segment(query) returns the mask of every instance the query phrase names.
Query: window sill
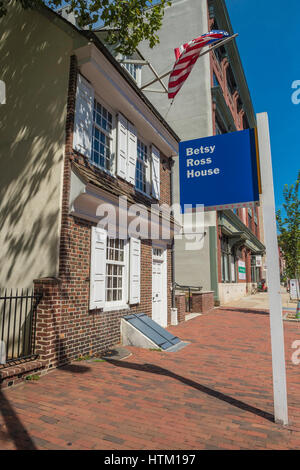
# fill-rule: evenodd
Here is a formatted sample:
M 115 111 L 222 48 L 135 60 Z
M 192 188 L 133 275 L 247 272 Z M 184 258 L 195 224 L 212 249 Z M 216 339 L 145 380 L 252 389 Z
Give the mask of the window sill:
M 116 179 L 116 175 L 112 172 L 102 167 L 93 161 L 94 160 L 89 159 L 89 163 L 97 169 Z
M 151 194 L 149 194 L 141 190 L 135 186 L 135 191 L 136 191 L 141 194 L 145 196 L 150 199 L 153 199 Z
M 103 312 L 108 312 L 122 310 L 130 310 L 130 306 L 127 304 L 124 304 L 120 305 L 115 305 L 107 306 L 103 308 Z

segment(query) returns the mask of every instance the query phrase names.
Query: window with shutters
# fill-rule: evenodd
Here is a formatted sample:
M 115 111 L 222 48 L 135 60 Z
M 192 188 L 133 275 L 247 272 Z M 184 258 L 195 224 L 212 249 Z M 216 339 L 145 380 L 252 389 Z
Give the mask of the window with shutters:
M 113 303 L 118 303 L 125 304 L 127 300 L 126 296 L 127 288 L 127 277 L 126 273 L 127 255 L 126 251 L 127 243 L 123 240 L 109 238 L 107 239 L 106 260 L 106 293 L 105 297 L 106 301 L 110 306 Z
M 145 193 L 147 192 L 147 177 L 148 155 L 148 146 L 143 142 L 139 139 L 137 141 L 137 155 L 136 172 L 136 176 L 135 180 L 137 189 Z
M 93 119 L 93 133 L 92 146 L 91 159 L 93 163 L 102 169 L 106 170 L 110 172 L 112 167 L 111 154 L 112 156 L 112 133 L 113 121 L 112 114 L 102 105 L 96 100 L 94 100 Z

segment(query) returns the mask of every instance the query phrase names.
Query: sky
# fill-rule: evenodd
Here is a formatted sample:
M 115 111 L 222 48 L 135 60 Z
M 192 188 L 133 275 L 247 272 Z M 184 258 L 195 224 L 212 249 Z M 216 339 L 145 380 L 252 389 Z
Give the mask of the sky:
M 234 32 L 240 34 L 236 39 L 251 96 L 255 112 L 267 112 L 269 117 L 271 143 L 274 186 L 276 209 L 280 209 L 284 200 L 282 195 L 284 184 L 292 185 L 296 180 L 300 166 L 300 91 L 297 96 L 299 104 L 292 104 L 292 94 L 298 91 L 292 88 L 292 83 L 298 81 L 300 86 L 300 50 L 299 43 L 300 21 L 300 0 L 290 0 L 286 2 L 281 0 L 226 0 L 228 10 Z
M 300 21 L 300 0 L 289 0 L 285 2 L 281 0 L 225 0 L 234 32 L 240 34 L 236 39 L 251 96 L 255 112 L 268 112 L 269 117 L 271 141 L 274 185 L 276 209 L 281 208 L 284 201 L 282 193 L 285 184 L 291 185 L 295 182 L 300 165 L 300 49 L 298 45 L 299 41 Z M 294 81 L 299 81 L 298 105 L 292 103 L 292 95 L 296 90 L 291 88 Z

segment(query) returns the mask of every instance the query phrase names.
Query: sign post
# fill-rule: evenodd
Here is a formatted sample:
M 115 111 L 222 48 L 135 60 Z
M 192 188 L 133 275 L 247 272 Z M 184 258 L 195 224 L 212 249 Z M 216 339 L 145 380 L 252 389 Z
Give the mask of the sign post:
M 257 115 L 257 125 L 260 166 L 262 189 L 262 204 L 265 232 L 265 240 L 267 263 L 268 268 L 267 272 L 270 312 L 270 323 L 272 355 L 273 383 L 274 407 L 275 421 L 284 425 L 288 425 L 288 415 L 285 358 L 281 293 L 280 280 L 280 272 L 278 250 L 277 231 L 275 213 L 275 204 L 273 184 L 273 177 L 271 157 L 271 150 L 268 117 L 267 113 L 261 113 Z
M 272 356 L 274 407 L 275 422 L 288 425 L 288 416 L 285 363 L 280 276 L 273 182 L 273 178 L 268 118 L 267 113 L 257 114 L 257 128 L 258 146 L 254 128 L 241 131 L 181 142 L 179 146 L 180 168 L 180 202 L 182 213 L 188 205 L 194 207 L 198 204 L 203 204 L 205 210 L 212 211 L 245 207 L 252 207 L 259 204 L 259 193 L 262 193 L 262 204 L 265 232 L 265 242 L 267 261 L 267 271 L 270 311 L 270 321 Z M 241 281 L 246 279 L 246 263 L 240 260 L 238 267 L 238 276 Z M 256 266 L 261 264 L 261 259 L 256 257 Z

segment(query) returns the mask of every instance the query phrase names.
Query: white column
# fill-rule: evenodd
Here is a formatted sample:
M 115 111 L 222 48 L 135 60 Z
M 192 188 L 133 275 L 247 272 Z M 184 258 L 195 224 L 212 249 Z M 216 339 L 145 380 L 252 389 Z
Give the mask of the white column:
M 262 187 L 262 204 L 265 240 L 267 263 L 267 272 L 269 299 L 272 358 L 273 380 L 274 407 L 275 421 L 284 425 L 288 425 L 288 415 L 285 360 L 284 341 L 281 292 L 277 232 L 275 212 L 275 206 L 271 152 L 268 117 L 267 113 L 259 113 L 257 117 L 258 143 L 259 147 L 261 177 Z

